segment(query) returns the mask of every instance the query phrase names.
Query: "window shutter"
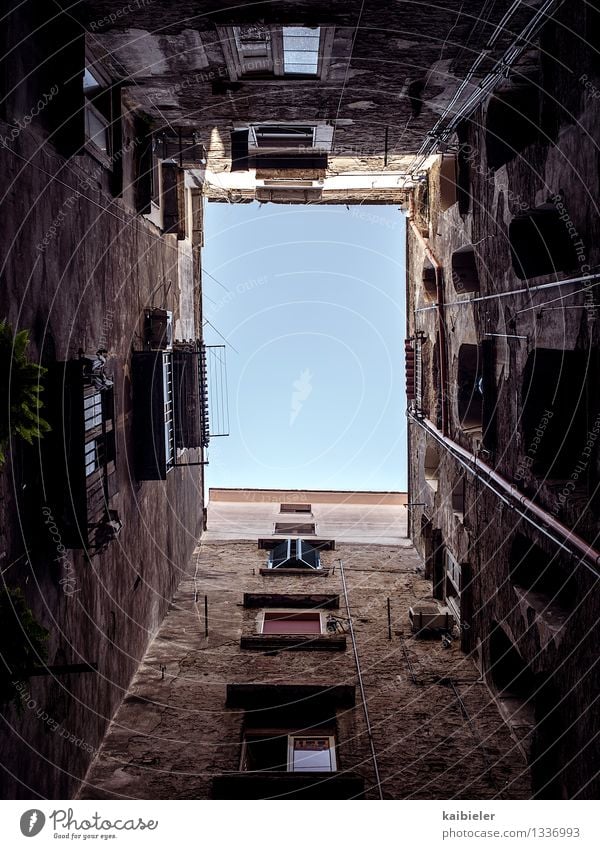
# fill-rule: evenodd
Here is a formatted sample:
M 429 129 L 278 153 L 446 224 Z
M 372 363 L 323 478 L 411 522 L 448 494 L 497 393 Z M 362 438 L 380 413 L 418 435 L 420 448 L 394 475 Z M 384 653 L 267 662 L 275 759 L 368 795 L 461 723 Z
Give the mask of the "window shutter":
M 57 51 L 43 66 L 47 73 L 46 92 L 54 85 L 58 90 L 48 105 L 48 114 L 50 122 L 51 139 L 58 152 L 67 158 L 82 153 L 85 141 L 84 128 L 84 106 L 83 77 L 85 62 L 85 44 L 84 35 L 80 24 L 72 19 L 70 15 L 61 12 L 52 17 L 43 30 L 47 45 L 53 45 L 51 52 Z

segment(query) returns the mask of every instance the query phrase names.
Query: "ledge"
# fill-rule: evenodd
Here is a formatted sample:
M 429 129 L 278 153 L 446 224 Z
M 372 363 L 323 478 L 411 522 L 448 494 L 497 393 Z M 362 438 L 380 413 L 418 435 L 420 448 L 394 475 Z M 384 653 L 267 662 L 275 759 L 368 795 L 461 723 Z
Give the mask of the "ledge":
M 300 709 L 305 712 L 309 709 L 330 711 L 339 708 L 355 707 L 355 686 L 347 684 L 343 685 L 261 684 L 228 684 L 226 702 L 227 708 L 242 708 L 250 710 L 274 710 L 292 705 L 296 711 Z
M 279 593 L 275 594 L 259 593 L 244 593 L 243 604 L 245 608 L 253 608 L 276 607 L 282 608 L 339 609 L 339 595 L 330 594 L 309 594 Z
M 338 800 L 360 798 L 364 793 L 364 778 L 357 773 L 349 772 L 337 773 L 309 772 L 296 773 L 290 772 L 268 772 L 243 772 L 217 776 L 212 779 L 212 798 L 217 799 L 245 800 L 274 799 L 303 799 Z
M 280 635 L 267 634 L 263 635 L 253 635 L 242 637 L 239 644 L 242 649 L 251 649 L 264 650 L 279 649 L 291 651 L 344 651 L 346 647 L 346 636 L 322 635 L 313 637 L 301 635 Z

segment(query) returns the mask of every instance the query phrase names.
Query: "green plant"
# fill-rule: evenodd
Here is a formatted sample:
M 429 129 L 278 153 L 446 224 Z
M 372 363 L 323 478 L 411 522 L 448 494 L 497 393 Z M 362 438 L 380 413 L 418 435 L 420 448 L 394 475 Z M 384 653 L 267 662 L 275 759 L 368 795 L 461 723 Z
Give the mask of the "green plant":
M 28 606 L 20 589 L 3 587 L 0 591 L 0 706 L 12 701 L 20 707 L 21 702 L 17 685 L 28 677 L 34 667 L 42 666 L 47 657 L 46 642 L 48 638 L 48 631 L 38 623 Z
M 27 352 L 29 341 L 29 334 L 27 330 L 21 330 L 15 334 L 7 321 L 0 322 L 0 465 L 4 462 L 6 446 L 11 435 L 18 437 L 31 444 L 50 430 L 49 423 L 39 415 L 42 404 L 40 396 L 42 389 L 41 380 L 46 371 L 43 367 L 28 359 Z

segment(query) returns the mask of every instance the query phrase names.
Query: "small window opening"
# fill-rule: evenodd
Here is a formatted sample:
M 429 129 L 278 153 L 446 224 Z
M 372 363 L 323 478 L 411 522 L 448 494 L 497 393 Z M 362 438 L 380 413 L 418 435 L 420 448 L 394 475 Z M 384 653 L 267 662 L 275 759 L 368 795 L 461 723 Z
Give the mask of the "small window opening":
M 466 292 L 479 292 L 480 288 L 480 284 L 476 261 L 475 252 L 472 246 L 468 245 L 453 252 L 452 257 L 452 281 L 457 293 Z

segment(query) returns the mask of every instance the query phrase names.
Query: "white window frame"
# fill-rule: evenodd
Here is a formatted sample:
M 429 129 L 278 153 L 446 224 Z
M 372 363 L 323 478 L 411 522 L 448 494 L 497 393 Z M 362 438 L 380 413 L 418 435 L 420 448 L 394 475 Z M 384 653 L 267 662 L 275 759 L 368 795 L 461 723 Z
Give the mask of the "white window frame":
M 309 608 L 286 608 L 282 609 L 278 608 L 266 608 L 260 611 L 256 618 L 256 632 L 262 636 L 264 633 L 265 614 L 275 614 L 283 616 L 292 616 L 295 614 L 319 614 L 320 634 L 281 634 L 281 636 L 290 636 L 305 637 L 324 635 L 328 633 L 327 628 L 327 613 L 321 609 L 317 610 Z M 280 636 L 276 634 L 267 634 L 264 636 Z

